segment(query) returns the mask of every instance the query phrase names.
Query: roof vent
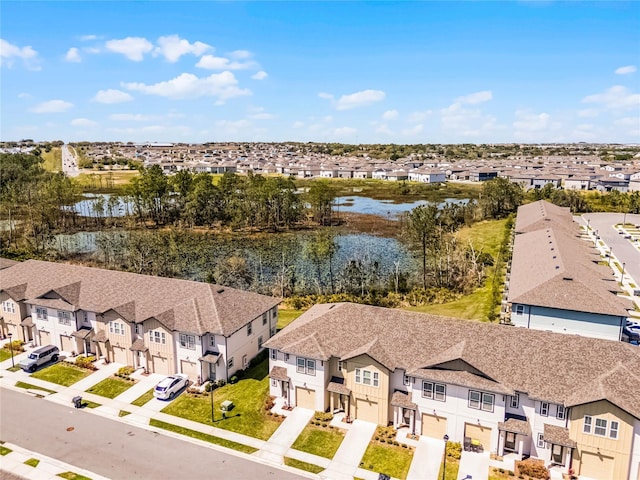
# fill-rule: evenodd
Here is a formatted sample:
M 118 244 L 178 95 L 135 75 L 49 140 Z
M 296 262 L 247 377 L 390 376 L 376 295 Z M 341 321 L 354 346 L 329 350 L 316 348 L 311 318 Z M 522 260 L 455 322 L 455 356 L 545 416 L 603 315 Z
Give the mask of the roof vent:
M 572 281 L 574 279 L 571 277 L 566 276 L 561 279 L 568 281 Z
M 217 290 L 217 294 L 218 293 L 220 294 L 224 292 L 224 288 L 220 288 Z
M 560 267 L 561 266 L 557 265 L 555 267 L 556 271 L 558 269 L 560 269 Z

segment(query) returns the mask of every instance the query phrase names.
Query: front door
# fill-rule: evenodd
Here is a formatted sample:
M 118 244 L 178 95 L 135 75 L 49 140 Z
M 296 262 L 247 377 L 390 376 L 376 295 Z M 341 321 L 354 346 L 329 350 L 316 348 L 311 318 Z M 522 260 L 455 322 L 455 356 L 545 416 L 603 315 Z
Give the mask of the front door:
M 287 381 L 283 381 L 281 382 L 282 388 L 282 396 L 286 401 L 288 398 L 289 385 Z
M 507 450 L 511 451 L 515 451 L 516 435 L 515 433 L 510 432 L 506 432 L 504 449 Z
M 564 466 L 564 455 L 563 453 L 564 447 L 557 445 L 554 444 L 552 448 L 551 457 L 552 462 L 555 464 Z

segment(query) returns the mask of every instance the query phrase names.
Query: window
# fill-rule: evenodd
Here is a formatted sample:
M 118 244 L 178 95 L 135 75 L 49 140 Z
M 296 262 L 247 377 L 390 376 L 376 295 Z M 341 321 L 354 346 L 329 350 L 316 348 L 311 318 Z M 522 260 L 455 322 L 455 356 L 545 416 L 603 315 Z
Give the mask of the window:
M 518 315 L 523 315 L 524 313 L 524 305 L 516 305 L 515 314 Z
M 274 379 L 271 380 L 271 384 L 273 387 L 277 387 L 278 385 L 278 381 Z
M 260 336 L 258 338 L 258 347 L 259 349 L 262 348 L 263 338 L 264 337 Z
M 179 337 L 180 346 L 183 348 L 192 349 L 190 350 L 195 350 L 195 335 L 180 334 Z
M 297 357 L 297 373 L 305 373 L 305 366 L 306 362 L 304 358 Z
M 495 395 L 487 393 L 469 390 L 469 400 L 468 404 L 469 408 L 478 409 L 485 410 L 483 411 L 493 412 L 495 400 Z
M 247 355 L 243 355 L 242 360 L 242 362 L 243 368 L 247 368 L 248 364 L 248 362 Z
M 229 357 L 228 364 L 228 368 L 232 368 L 234 364 L 234 359 L 232 356 L 230 359 Z
M 273 349 L 271 349 L 270 352 L 270 358 L 273 360 L 277 360 L 277 350 Z
M 537 438 L 537 447 L 540 448 L 546 448 L 546 442 L 544 441 L 544 437 L 542 433 L 538 433 Z
M 70 326 L 71 324 L 71 316 L 70 312 L 57 310 L 57 313 L 59 324 Z M 121 334 L 124 334 L 124 329 L 123 329 Z
M 377 372 L 373 372 L 373 385 L 374 387 L 378 387 L 379 385 L 379 373 Z
M 517 409 L 519 406 L 519 394 L 515 393 L 517 394 L 513 396 L 510 396 L 510 407 L 514 409 Z
M 305 372 L 309 375 L 315 375 L 315 360 L 307 359 L 307 372 Z
M 136 323 L 134 327 L 135 329 L 135 333 L 137 334 L 141 334 L 143 329 L 142 330 L 142 325 Z
M 308 375 L 315 375 L 316 365 L 316 361 L 312 359 L 306 359 L 301 357 L 297 357 L 297 373 L 304 373 Z
M 15 304 L 11 301 L 7 300 L 7 301 L 2 302 L 2 307 L 4 312 L 11 313 L 15 313 Z
M 564 419 L 565 417 L 565 407 L 562 405 L 558 405 L 557 407 L 557 411 L 556 418 L 559 419 Z
M 120 322 L 112 321 L 109 322 L 109 327 L 110 333 L 118 335 L 124 335 L 125 333 L 124 328 L 124 324 Z
M 42 307 L 36 307 L 35 311 L 36 313 L 36 319 L 43 320 L 47 320 L 47 309 Z
M 597 418 L 595 419 L 595 423 L 594 434 L 597 435 L 602 436 L 606 436 L 607 428 L 607 423 L 608 423 L 606 419 Z
M 355 369 L 355 382 L 358 383 L 362 383 L 361 376 L 361 369 Z
M 271 310 L 272 318 L 276 318 L 277 316 L 277 307 L 273 307 Z
M 262 316 L 262 325 L 266 325 L 267 321 L 267 313 L 263 313 Z
M 583 432 L 586 433 L 591 433 L 592 423 L 592 417 L 590 416 L 585 416 L 584 419 L 583 428 Z
M 273 336 L 276 334 L 276 328 L 275 326 L 271 328 L 270 335 Z
M 379 373 L 370 371 L 371 370 L 360 369 L 356 368 L 355 371 L 355 382 L 360 384 L 373 386 L 374 387 L 379 387 Z
M 616 421 L 611 421 L 609 433 L 609 437 L 612 439 L 617 439 L 618 437 L 619 423 Z
M 446 386 L 442 384 L 435 384 L 434 398 L 435 400 L 444 401 L 446 400 Z
M 150 341 L 154 343 L 166 344 L 166 339 L 165 332 L 155 330 L 151 330 L 153 331 L 150 331 Z
M 84 311 L 83 313 L 84 323 L 89 323 L 88 312 Z
M 216 336 L 212 335 L 209 337 L 210 341 L 210 345 L 211 347 L 215 347 L 216 345 L 215 337 Z
M 338 364 L 338 370 L 345 370 L 346 368 L 346 362 L 342 361 L 339 361 Z
M 252 334 L 252 322 L 249 322 L 247 325 L 247 334 L 248 336 Z
M 285 361 L 288 361 L 289 359 L 289 354 L 287 353 L 285 353 Z
M 550 405 L 546 402 L 541 402 L 540 407 L 540 415 L 544 416 L 548 416 L 549 406 Z
M 403 377 L 403 385 L 408 386 L 411 384 L 411 381 L 409 376 L 405 375 Z

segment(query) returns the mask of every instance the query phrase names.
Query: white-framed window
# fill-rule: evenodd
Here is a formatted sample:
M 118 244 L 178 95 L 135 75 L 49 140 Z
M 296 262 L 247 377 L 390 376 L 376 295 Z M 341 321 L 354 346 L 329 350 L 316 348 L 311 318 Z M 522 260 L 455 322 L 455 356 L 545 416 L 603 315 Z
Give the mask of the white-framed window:
M 277 360 L 277 350 L 275 349 L 271 349 L 270 352 L 270 358 L 273 360 Z
M 559 419 L 565 419 L 565 407 L 562 405 L 558 405 L 557 408 L 556 418 Z
M 585 415 L 584 419 L 583 428 L 583 432 L 586 433 L 591 433 L 592 425 L 592 418 L 591 416 L 587 416 Z
M 215 335 L 210 335 L 209 340 L 211 348 L 216 346 Z
M 234 359 L 232 356 L 230 359 L 229 357 L 228 364 L 228 368 L 232 368 L 234 364 Z
M 143 330 L 142 324 L 137 323 L 135 324 L 134 325 L 135 333 L 138 334 L 142 334 Z
M 271 384 L 273 387 L 277 387 L 278 385 L 278 380 L 273 379 L 271 380 Z
M 370 370 L 356 368 L 355 371 L 355 382 L 361 384 L 375 387 L 379 387 L 379 372 L 374 372 Z
M 611 421 L 610 425 L 609 434 L 609 438 L 614 439 L 618 439 L 619 423 L 618 421 Z
M 47 309 L 43 307 L 36 307 L 35 310 L 36 315 L 36 319 L 41 320 L 48 320 Z
M 297 357 L 296 363 L 297 365 L 297 372 L 309 375 L 315 375 L 316 369 L 316 361 L 312 359 L 308 359 L 301 357 Z
M 263 338 L 264 337 L 260 336 L 258 338 L 258 347 L 259 349 L 262 348 Z
M 86 311 L 84 311 L 83 314 L 84 323 L 89 323 L 88 312 Z
M 338 370 L 345 370 L 346 368 L 346 362 L 344 361 L 339 361 L 338 364 Z
M 288 361 L 290 356 L 289 355 L 288 353 L 285 353 L 284 357 L 285 361 Z
M 57 313 L 58 320 L 59 324 L 61 324 L 67 326 L 71 326 L 71 313 L 67 311 L 62 311 L 58 310 Z M 124 334 L 124 330 L 122 330 L 122 334 Z
M 493 412 L 495 401 L 495 395 L 487 393 L 475 391 L 470 390 L 468 404 L 469 408 L 477 409 L 490 412 Z
M 515 312 L 516 315 L 523 315 L 524 313 L 524 305 L 516 305 Z
M 276 318 L 277 314 L 277 306 L 271 309 L 271 314 L 272 318 Z
M 166 342 L 166 336 L 165 332 L 156 330 L 149 331 L 150 335 L 150 341 L 154 343 L 165 344 Z
M 306 364 L 306 374 L 315 376 L 316 363 L 315 360 L 309 359 L 307 359 Z
M 372 372 L 368 370 L 363 370 L 362 375 L 362 384 L 367 385 L 371 385 L 372 381 L 371 383 Z
M 513 396 L 511 396 L 509 397 L 510 401 L 510 407 L 514 409 L 517 409 L 519 406 L 519 394 L 517 393 Z
M 188 349 L 195 350 L 195 335 L 181 334 L 179 336 L 180 347 Z
M 249 337 L 252 333 L 252 322 L 249 322 L 247 325 L 247 334 Z
M 355 371 L 355 382 L 358 383 L 362 383 L 362 380 L 361 369 L 356 368 Z
M 11 313 L 15 313 L 15 303 L 9 300 L 7 300 L 2 302 L 2 308 L 4 312 Z
M 118 335 L 123 335 L 125 334 L 124 325 L 122 322 L 112 321 L 109 322 L 109 327 L 110 333 Z
M 298 357 L 297 360 L 297 373 L 305 373 L 305 371 L 306 359 L 302 358 L 303 357 Z
M 541 402 L 540 407 L 540 415 L 544 416 L 548 416 L 549 408 L 549 403 L 545 402 Z
M 275 335 L 277 330 L 275 326 L 273 326 L 270 331 L 270 335 L 273 336 Z
M 248 360 L 247 355 L 243 355 L 242 360 L 242 362 L 243 368 L 247 368 L 248 364 Z
M 595 423 L 594 434 L 600 436 L 606 436 L 607 431 L 607 427 L 608 421 L 605 419 L 600 418 L 596 418 Z
M 263 313 L 262 316 L 262 325 L 266 325 L 267 321 L 267 313 Z
M 411 384 L 411 380 L 409 376 L 405 375 L 403 375 L 403 385 L 408 386 Z
M 435 384 L 437 383 L 423 381 L 423 390 L 422 395 L 423 397 L 440 401 L 446 401 L 446 385 L 442 384 Z
M 544 438 L 543 433 L 538 433 L 537 438 L 537 447 L 540 448 L 546 448 L 546 443 L 544 440 Z

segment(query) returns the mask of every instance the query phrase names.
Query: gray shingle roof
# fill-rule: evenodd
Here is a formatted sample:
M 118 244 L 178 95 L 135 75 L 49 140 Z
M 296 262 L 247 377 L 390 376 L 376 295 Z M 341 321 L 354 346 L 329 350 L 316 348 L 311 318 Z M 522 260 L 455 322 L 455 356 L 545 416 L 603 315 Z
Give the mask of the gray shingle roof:
M 299 351 L 300 341 L 313 335 L 323 346 L 323 359 L 334 357 L 338 359 L 368 345 L 377 345 L 391 357 L 389 361 L 397 368 L 436 379 L 435 375 L 442 374 L 442 380 L 496 392 L 523 392 L 536 399 L 569 406 L 582 399 L 590 399 L 581 393 L 591 391 L 594 399 L 606 399 L 640 419 L 640 382 L 636 372 L 640 372 L 640 348 L 621 342 L 429 315 L 401 310 L 346 303 L 316 305 L 263 345 L 294 355 L 307 356 L 307 350 Z M 431 369 L 426 368 L 434 357 L 452 361 L 457 348 L 466 361 L 482 374 Z
M 15 300 L 24 300 L 57 308 L 69 309 L 69 303 L 73 308 L 103 313 L 113 310 L 120 314 L 128 321 L 141 322 L 150 318 L 155 318 L 171 330 L 188 332 L 196 334 L 213 333 L 228 336 L 279 303 L 278 299 L 250 292 L 199 282 L 151 276 L 58 263 L 30 260 L 5 268 L 0 276 L 0 291 L 5 291 Z M 56 299 L 43 299 L 39 297 L 53 291 L 62 298 Z

